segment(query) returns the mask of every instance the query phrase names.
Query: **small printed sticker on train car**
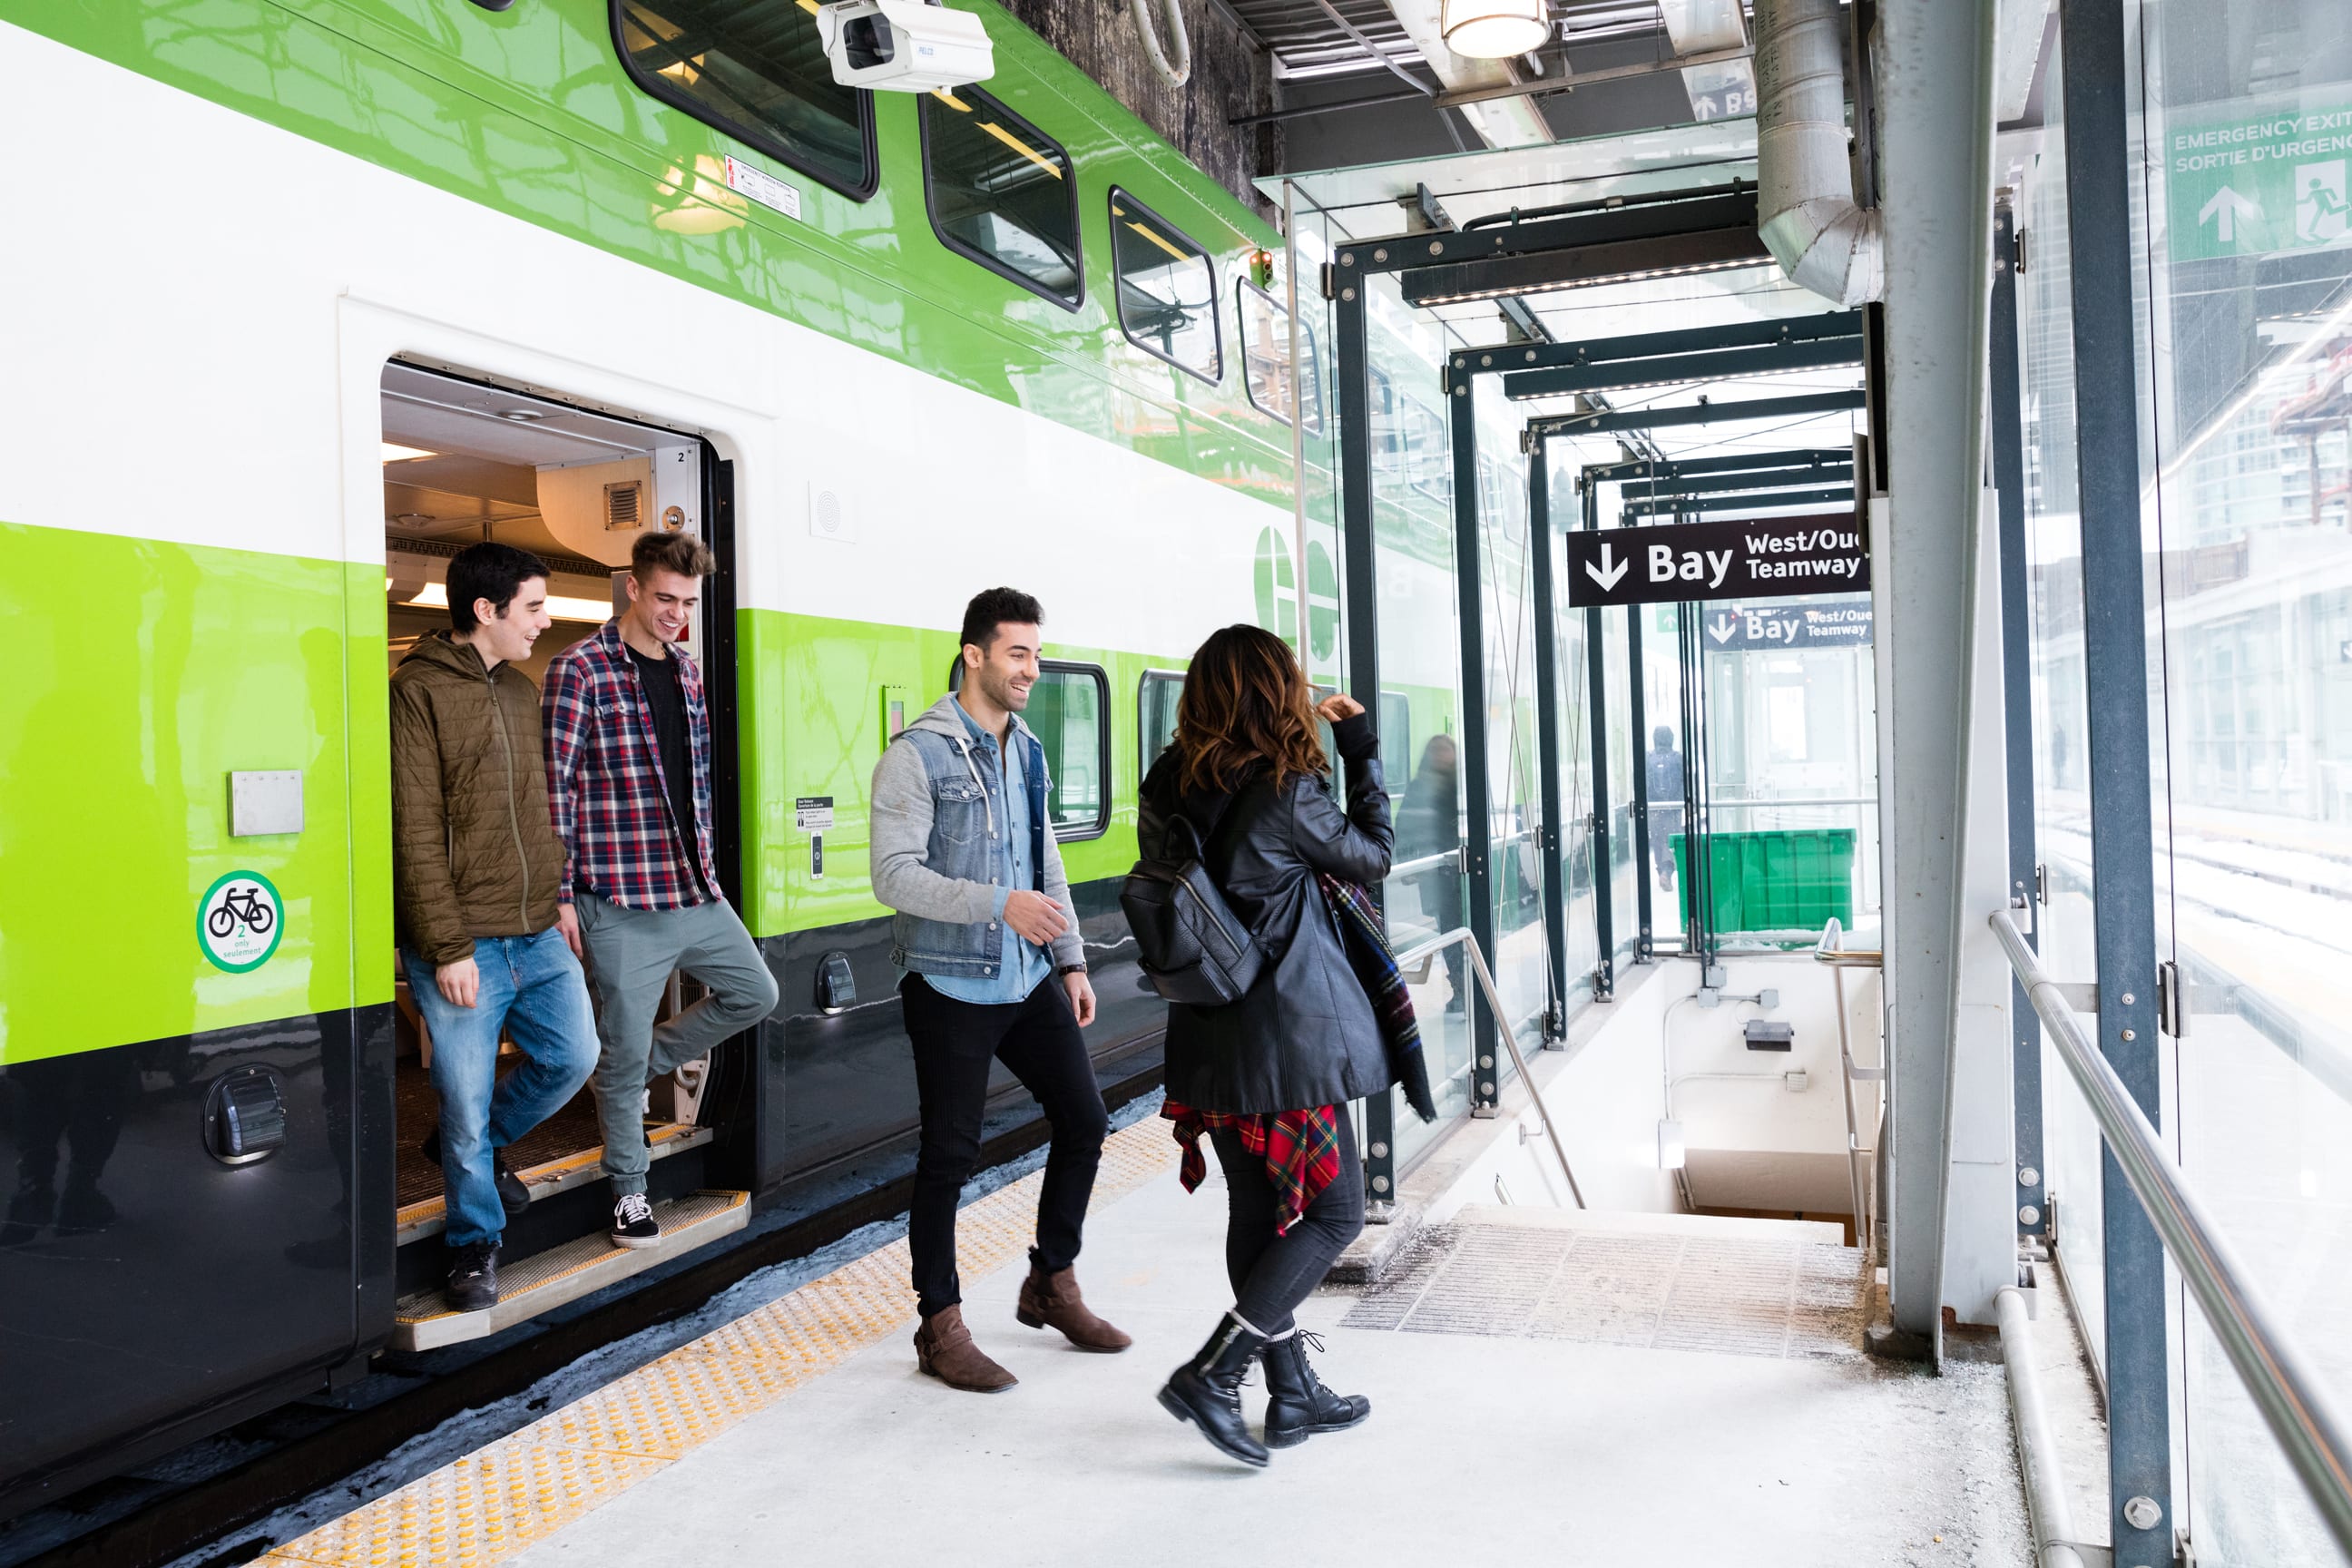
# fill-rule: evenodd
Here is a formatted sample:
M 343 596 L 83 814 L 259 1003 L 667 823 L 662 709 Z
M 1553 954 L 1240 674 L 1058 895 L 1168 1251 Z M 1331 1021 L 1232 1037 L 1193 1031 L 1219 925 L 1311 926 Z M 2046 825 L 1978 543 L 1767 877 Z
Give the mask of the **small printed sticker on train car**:
M 229 973 L 246 973 L 259 967 L 274 954 L 285 930 L 284 907 L 279 892 L 266 877 L 249 870 L 236 870 L 215 881 L 199 902 L 196 934 L 205 955 L 215 967 Z
M 797 797 L 795 803 L 795 824 L 800 830 L 820 832 L 831 829 L 835 822 L 834 796 L 818 797 Z
M 730 190 L 797 220 L 801 218 L 801 195 L 797 188 L 730 154 L 725 161 L 726 184 Z

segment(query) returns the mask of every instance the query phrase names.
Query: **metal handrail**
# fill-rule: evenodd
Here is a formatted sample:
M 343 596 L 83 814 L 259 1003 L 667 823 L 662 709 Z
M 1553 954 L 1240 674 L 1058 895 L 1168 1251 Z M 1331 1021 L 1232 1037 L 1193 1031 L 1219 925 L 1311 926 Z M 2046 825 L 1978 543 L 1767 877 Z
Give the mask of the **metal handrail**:
M 1866 1254 L 1871 1249 L 1874 1234 L 1868 1199 L 1873 1184 L 1864 1183 L 1860 1169 L 1861 1148 L 1853 1091 L 1858 1071 L 1851 1048 L 1848 1012 L 1843 984 L 1844 967 L 1880 967 L 1880 953 L 1843 950 L 1842 923 L 1833 917 L 1828 919 L 1815 951 L 1815 961 L 1832 966 L 1842 1069 L 1842 1098 L 1848 1138 L 1847 1161 L 1852 1212 L 1854 1217 L 1856 1240 Z M 1877 1075 L 1884 1078 L 1883 1066 Z
M 1388 874 L 1390 879 L 1436 868 L 1443 864 L 1452 862 L 1458 871 L 1461 863 L 1462 848 L 1458 846 L 1434 854 L 1392 865 Z
M 2044 973 L 2008 909 L 1990 914 L 1990 923 L 2100 1128 L 2103 1137 L 2249 1395 L 2257 1405 L 2340 1547 L 2352 1553 L 2352 1434 L 2301 1353 L 2285 1337 L 2200 1200 L 2117 1074 L 2085 1035 L 2055 984 Z
M 1465 926 L 1441 933 L 1394 955 L 1394 961 L 1401 971 L 1457 943 L 1465 946 L 1500 1035 L 1532 1100 L 1548 1139 L 1560 1164 L 1578 1208 L 1587 1207 L 1563 1145 L 1538 1086 L 1534 1082 L 1484 954 L 1473 932 Z

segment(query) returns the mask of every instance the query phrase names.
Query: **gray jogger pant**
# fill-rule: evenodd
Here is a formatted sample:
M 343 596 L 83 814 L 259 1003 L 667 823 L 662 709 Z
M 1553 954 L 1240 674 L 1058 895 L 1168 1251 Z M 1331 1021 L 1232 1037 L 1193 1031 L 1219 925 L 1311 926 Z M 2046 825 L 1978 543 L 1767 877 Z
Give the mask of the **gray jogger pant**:
M 603 1142 L 603 1167 L 616 1194 L 645 1192 L 649 1162 L 641 1116 L 647 1084 L 761 1021 L 775 1007 L 780 992 L 754 942 L 730 906 L 722 900 L 673 910 L 635 910 L 583 891 L 575 898 L 580 930 L 600 1008 L 601 1055 L 593 1077 Z M 707 986 L 711 993 L 657 1026 L 654 1020 L 674 969 Z

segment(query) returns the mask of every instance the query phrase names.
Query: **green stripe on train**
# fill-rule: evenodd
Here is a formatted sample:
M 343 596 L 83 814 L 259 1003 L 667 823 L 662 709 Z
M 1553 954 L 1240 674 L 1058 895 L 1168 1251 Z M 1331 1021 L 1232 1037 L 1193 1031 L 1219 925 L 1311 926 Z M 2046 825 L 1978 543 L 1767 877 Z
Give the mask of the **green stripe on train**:
M 353 884 L 384 886 L 389 875 L 383 593 L 381 568 L 0 523 L 0 619 L 13 631 L 14 668 L 0 687 L 0 1065 L 390 999 L 392 937 L 386 900 L 352 900 Z M 209 963 L 197 940 L 197 903 L 217 878 L 240 869 L 265 875 L 286 900 L 284 935 L 270 960 L 249 973 L 229 973 Z M 231 771 L 301 769 L 306 824 L 300 835 L 233 839 L 227 830 Z

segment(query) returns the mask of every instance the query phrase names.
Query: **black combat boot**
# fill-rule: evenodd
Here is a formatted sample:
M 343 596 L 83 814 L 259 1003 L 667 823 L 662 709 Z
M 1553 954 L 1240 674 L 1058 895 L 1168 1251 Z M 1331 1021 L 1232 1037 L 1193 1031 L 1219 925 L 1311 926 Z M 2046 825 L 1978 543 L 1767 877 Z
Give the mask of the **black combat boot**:
M 1320 1338 L 1302 1330 L 1265 1343 L 1261 1355 L 1266 1373 L 1270 1398 L 1265 1422 L 1265 1442 L 1269 1448 L 1296 1446 L 1313 1434 L 1337 1432 L 1360 1424 L 1369 1417 L 1370 1404 L 1368 1396 L 1338 1394 L 1324 1385 L 1307 1358 L 1308 1343 L 1318 1352 L 1324 1348 Z
M 1268 1451 L 1250 1432 L 1244 1416 L 1239 1391 L 1241 1381 L 1265 1340 L 1230 1312 L 1221 1321 L 1198 1355 L 1173 1372 L 1158 1396 L 1160 1405 L 1180 1420 L 1196 1424 L 1210 1443 L 1231 1458 L 1258 1468 L 1268 1464 Z

